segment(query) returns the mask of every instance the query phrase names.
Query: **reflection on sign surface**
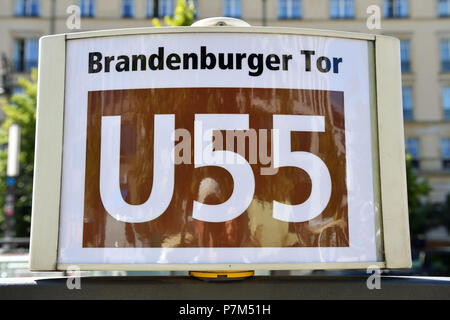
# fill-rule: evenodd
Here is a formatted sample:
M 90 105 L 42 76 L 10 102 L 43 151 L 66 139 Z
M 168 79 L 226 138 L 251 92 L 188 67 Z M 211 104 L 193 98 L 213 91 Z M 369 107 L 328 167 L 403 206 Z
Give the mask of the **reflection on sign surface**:
M 173 88 L 169 89 L 140 89 L 97 91 L 89 91 L 87 133 L 83 247 L 320 247 L 349 247 L 346 173 L 346 158 L 344 116 L 344 97 L 342 92 L 316 90 L 235 88 Z

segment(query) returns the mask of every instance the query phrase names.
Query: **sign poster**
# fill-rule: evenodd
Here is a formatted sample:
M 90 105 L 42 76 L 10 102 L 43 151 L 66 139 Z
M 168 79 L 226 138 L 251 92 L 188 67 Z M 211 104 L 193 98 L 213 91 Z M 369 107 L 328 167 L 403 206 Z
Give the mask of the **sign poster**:
M 67 47 L 62 179 L 58 264 L 274 264 L 379 261 L 377 200 L 374 189 L 376 172 L 373 161 L 373 143 L 370 97 L 369 50 L 368 41 L 337 38 L 271 34 L 207 33 L 135 35 L 68 40 Z

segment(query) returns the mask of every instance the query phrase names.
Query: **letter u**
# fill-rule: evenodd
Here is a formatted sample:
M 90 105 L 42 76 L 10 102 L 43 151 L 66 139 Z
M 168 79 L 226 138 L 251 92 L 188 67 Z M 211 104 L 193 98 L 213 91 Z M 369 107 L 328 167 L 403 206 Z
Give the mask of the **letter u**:
M 174 187 L 174 164 L 171 160 L 171 153 L 174 143 L 172 137 L 175 127 L 175 115 L 155 115 L 154 120 L 154 156 L 153 183 L 151 192 L 149 197 L 143 204 L 137 205 L 133 205 L 129 204 L 123 199 L 120 188 L 119 174 L 120 170 L 120 142 L 121 116 L 102 116 L 101 141 L 100 178 L 100 195 L 105 209 L 115 220 L 131 223 L 136 223 L 147 222 L 155 219 L 165 212 L 171 201 Z

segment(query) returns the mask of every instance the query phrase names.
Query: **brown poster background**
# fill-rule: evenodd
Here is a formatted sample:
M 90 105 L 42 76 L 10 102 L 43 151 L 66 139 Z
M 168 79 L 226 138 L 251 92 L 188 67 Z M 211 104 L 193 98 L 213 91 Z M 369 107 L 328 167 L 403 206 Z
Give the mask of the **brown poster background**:
M 172 88 L 168 89 L 143 89 L 100 91 L 89 92 L 88 101 L 87 139 L 83 238 L 83 247 L 345 247 L 349 246 L 348 229 L 344 111 L 344 97 L 342 92 L 309 90 L 235 88 Z M 270 164 L 252 164 L 255 181 L 255 195 L 249 208 L 237 218 L 223 223 L 209 223 L 192 219 L 192 208 L 194 200 L 209 204 L 218 204 L 227 200 L 233 189 L 233 179 L 225 169 L 213 166 L 194 169 L 193 159 L 194 116 L 200 113 L 240 113 L 249 114 L 251 128 L 272 130 L 273 114 L 314 115 L 325 115 L 325 132 L 319 133 L 292 132 L 292 151 L 307 151 L 319 156 L 328 167 L 332 181 L 332 193 L 327 208 L 317 217 L 304 223 L 287 223 L 272 218 L 272 200 L 290 204 L 303 203 L 310 195 L 311 182 L 307 174 L 301 169 L 292 167 L 281 168 L 269 175 L 261 175 L 260 169 L 270 167 Z M 126 223 L 115 220 L 104 209 L 99 193 L 101 125 L 101 116 L 121 115 L 121 163 L 120 172 L 121 190 L 125 200 L 131 204 L 140 204 L 146 201 L 151 191 L 153 170 L 153 114 L 175 114 L 175 128 L 186 128 L 191 134 L 191 164 L 180 164 L 175 166 L 175 184 L 173 198 L 166 212 L 153 221 L 144 223 Z M 269 134 L 266 148 L 270 157 L 271 143 Z M 245 158 L 249 160 L 249 148 L 247 143 Z

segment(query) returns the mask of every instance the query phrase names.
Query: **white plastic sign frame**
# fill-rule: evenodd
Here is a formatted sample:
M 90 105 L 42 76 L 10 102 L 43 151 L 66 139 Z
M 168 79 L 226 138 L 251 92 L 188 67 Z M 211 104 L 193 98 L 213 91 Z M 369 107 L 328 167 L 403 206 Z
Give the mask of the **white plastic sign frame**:
M 403 124 L 399 41 L 391 37 L 343 32 L 287 28 L 246 27 L 171 27 L 160 28 L 125 29 L 56 35 L 43 37 L 40 42 L 35 164 L 30 255 L 30 269 L 34 271 L 47 271 L 66 270 L 71 265 L 58 263 L 58 253 L 60 222 L 64 125 L 67 45 L 71 40 L 139 35 L 164 34 L 179 34 L 188 37 L 192 34 L 244 34 L 248 37 L 255 35 L 299 35 L 311 37 L 326 37 L 367 41 L 369 50 L 370 103 L 371 107 L 373 164 L 374 190 L 379 209 L 376 213 L 378 219 L 377 226 L 381 232 L 377 246 L 381 246 L 382 253 L 376 261 L 366 262 L 277 263 L 235 264 L 224 263 L 216 264 L 135 264 L 131 263 L 91 264 L 78 264 L 82 270 L 264 270 L 337 269 L 360 269 L 375 265 L 382 268 L 407 268 L 411 266 L 411 259 L 408 215 Z

